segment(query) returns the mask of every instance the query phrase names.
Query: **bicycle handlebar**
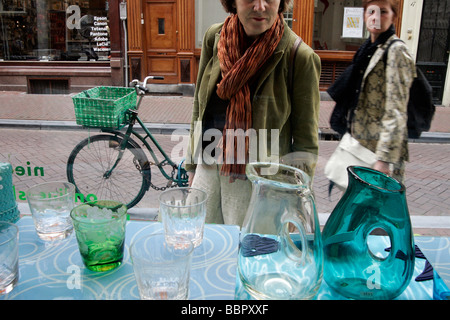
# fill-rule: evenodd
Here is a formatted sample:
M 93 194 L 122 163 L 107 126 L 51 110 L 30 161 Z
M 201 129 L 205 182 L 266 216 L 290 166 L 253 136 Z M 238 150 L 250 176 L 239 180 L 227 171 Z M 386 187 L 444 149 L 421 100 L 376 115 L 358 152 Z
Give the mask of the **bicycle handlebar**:
M 157 80 L 164 80 L 164 77 L 162 76 L 147 76 L 144 80 L 142 84 L 143 85 L 140 85 L 140 81 L 136 79 L 132 80 L 129 84 L 130 87 L 135 87 L 140 89 L 141 91 L 148 92 L 147 84 L 148 80 L 152 79 Z

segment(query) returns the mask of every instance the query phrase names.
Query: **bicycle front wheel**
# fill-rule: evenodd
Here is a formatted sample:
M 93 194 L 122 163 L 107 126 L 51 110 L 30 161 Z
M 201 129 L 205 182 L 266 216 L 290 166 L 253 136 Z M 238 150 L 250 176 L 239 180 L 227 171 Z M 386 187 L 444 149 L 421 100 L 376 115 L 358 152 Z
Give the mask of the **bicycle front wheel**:
M 150 183 L 150 168 L 146 155 L 137 143 L 130 138 L 120 158 L 120 146 L 123 138 L 115 135 L 96 135 L 85 139 L 78 144 L 70 154 L 67 165 L 67 173 L 68 181 L 72 183 L 76 186 L 77 197 L 83 202 L 94 200 L 114 200 L 126 204 L 129 209 L 137 204 L 142 198 L 149 187 Z

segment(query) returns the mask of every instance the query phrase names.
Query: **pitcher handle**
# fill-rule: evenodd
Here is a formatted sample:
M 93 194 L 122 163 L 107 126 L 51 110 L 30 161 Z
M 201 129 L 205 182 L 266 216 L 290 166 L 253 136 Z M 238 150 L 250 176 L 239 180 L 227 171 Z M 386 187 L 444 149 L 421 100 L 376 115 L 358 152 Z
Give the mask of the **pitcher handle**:
M 290 216 L 285 219 L 283 225 L 281 238 L 284 242 L 282 247 L 286 255 L 292 260 L 300 264 L 305 264 L 308 255 L 309 247 L 307 240 L 307 233 L 304 224 L 301 219 L 295 216 Z M 315 206 L 313 193 L 311 191 L 309 187 L 302 187 L 297 190 L 297 194 L 301 201 L 305 205 L 301 206 L 306 210 L 307 217 L 313 220 L 314 228 L 319 227 Z M 292 238 L 297 235 L 289 233 L 289 223 L 292 223 L 296 227 L 299 232 L 299 238 L 301 241 L 301 247 L 297 246 Z
M 305 262 L 306 253 L 308 249 L 306 234 L 306 231 L 301 221 L 294 217 L 292 217 L 284 222 L 280 237 L 281 243 L 281 248 L 286 256 L 295 263 L 303 265 Z M 289 233 L 289 225 L 290 223 L 294 225 L 300 233 Z M 300 246 L 297 245 L 298 240 L 300 240 Z

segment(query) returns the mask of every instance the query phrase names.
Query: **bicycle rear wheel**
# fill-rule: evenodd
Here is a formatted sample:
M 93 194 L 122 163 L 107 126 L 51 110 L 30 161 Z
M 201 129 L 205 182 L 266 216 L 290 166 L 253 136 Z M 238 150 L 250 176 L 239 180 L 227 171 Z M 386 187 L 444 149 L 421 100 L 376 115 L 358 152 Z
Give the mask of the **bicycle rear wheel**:
M 80 142 L 73 150 L 70 155 L 67 164 L 67 173 L 68 181 L 76 186 L 77 197 L 82 197 L 81 201 L 88 201 L 97 199 L 110 200 L 115 200 L 125 204 L 130 208 L 137 204 L 142 198 L 149 188 L 150 182 L 150 168 L 146 155 L 138 144 L 130 138 L 127 142 L 126 148 L 124 149 L 122 158 L 118 161 L 120 146 L 123 138 L 119 136 L 102 134 L 89 137 Z

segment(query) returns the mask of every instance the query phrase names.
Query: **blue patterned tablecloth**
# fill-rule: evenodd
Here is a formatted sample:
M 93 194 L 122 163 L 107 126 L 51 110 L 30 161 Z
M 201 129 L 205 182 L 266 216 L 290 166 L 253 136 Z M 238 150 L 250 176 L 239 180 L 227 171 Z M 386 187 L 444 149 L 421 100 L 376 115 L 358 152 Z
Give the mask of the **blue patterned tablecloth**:
M 139 294 L 129 253 L 129 246 L 135 238 L 148 234 L 162 232 L 162 226 L 159 222 L 127 221 L 126 243 L 123 263 L 117 268 L 108 272 L 93 272 L 84 267 L 80 256 L 74 232 L 68 239 L 52 243 L 45 243 L 38 238 L 32 219 L 28 216 L 24 216 L 17 223 L 20 231 L 19 238 L 19 283 L 9 294 L 0 297 L 2 299 L 32 300 L 37 299 L 72 299 L 76 300 L 89 299 L 112 299 L 116 300 L 139 299 Z M 239 230 L 238 226 L 216 225 L 210 225 L 206 224 L 203 243 L 195 249 L 192 263 L 189 299 L 194 300 L 216 299 L 225 300 L 234 299 L 238 243 L 239 245 Z
M 414 279 L 423 272 L 425 268 L 425 259 L 415 258 L 415 266 L 413 275 L 408 287 L 404 291 L 401 295 L 396 298 L 398 300 L 429 300 L 433 299 L 433 281 L 431 280 L 418 282 Z M 429 247 L 436 251 L 441 251 L 437 248 L 443 247 L 446 251 L 448 257 L 449 249 L 449 238 L 434 238 L 445 242 L 444 244 L 433 238 L 427 237 L 415 237 L 415 243 L 421 248 L 422 244 L 427 243 Z M 324 280 L 323 280 L 315 299 L 320 300 L 345 300 L 346 298 L 333 291 Z M 368 241 L 369 244 L 373 253 L 385 251 L 383 250 L 390 246 L 389 238 L 382 236 L 371 236 Z M 251 300 L 253 299 L 245 290 L 237 274 L 236 281 L 236 288 L 235 299 L 240 300 Z M 431 264 L 435 261 L 430 260 Z
M 425 256 L 430 262 L 434 269 L 439 275 L 449 290 L 450 286 L 450 237 L 417 237 L 415 241 Z

